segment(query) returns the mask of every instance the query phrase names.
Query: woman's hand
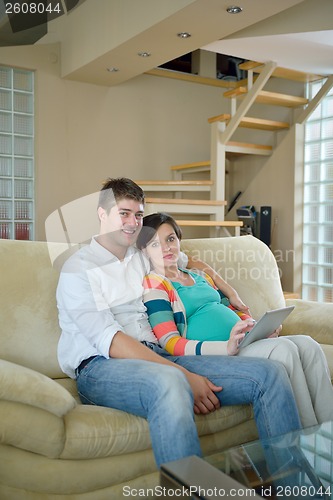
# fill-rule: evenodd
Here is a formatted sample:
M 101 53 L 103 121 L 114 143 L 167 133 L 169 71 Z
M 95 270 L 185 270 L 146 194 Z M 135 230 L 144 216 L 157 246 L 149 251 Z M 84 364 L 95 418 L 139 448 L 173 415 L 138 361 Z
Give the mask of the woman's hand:
M 270 338 L 274 338 L 278 337 L 281 332 L 282 328 L 282 325 L 280 325 L 272 334 L 267 337 Z
M 252 319 L 248 319 L 243 321 L 238 321 L 234 326 L 231 331 L 229 340 L 227 346 L 227 352 L 229 356 L 237 355 L 239 351 L 239 344 L 245 336 L 246 332 L 250 331 L 253 327 L 256 321 Z

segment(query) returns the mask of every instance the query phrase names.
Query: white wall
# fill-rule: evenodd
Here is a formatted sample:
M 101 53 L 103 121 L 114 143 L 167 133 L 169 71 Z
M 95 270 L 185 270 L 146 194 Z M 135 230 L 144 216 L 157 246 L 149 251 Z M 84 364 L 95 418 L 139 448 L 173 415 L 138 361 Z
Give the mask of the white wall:
M 222 104 L 222 91 L 217 88 L 143 75 L 118 86 L 105 87 L 60 79 L 58 46 L 46 46 L 0 48 L 0 63 L 32 69 L 36 69 L 36 161 L 37 239 L 44 239 L 44 221 L 51 212 L 71 200 L 99 190 L 104 178 L 111 176 L 126 176 L 135 179 L 171 179 L 170 166 L 176 164 L 210 159 L 210 129 L 206 118 L 225 111 Z
M 170 169 L 171 165 L 210 159 L 210 127 L 207 121 L 208 117 L 229 111 L 229 102 L 222 98 L 223 90 L 208 86 L 144 75 L 114 87 L 106 87 L 64 80 L 60 77 L 58 45 L 38 46 L 0 48 L 0 64 L 36 69 L 36 202 L 37 208 L 36 239 L 44 240 L 45 236 L 44 223 L 49 214 L 63 205 L 75 199 L 99 190 L 102 183 L 109 176 L 124 176 L 136 179 L 171 179 Z M 243 177 L 249 187 L 241 204 L 251 203 L 272 205 L 279 222 L 274 237 L 274 249 L 293 250 L 293 239 L 294 181 L 294 142 L 288 134 L 289 139 L 280 144 L 281 157 L 277 154 L 262 174 L 252 184 L 253 172 L 247 168 L 252 162 L 254 171 L 260 169 L 255 159 L 242 159 L 237 165 L 239 179 Z M 283 277 L 293 274 L 292 268 L 288 266 L 283 269 Z M 231 182 L 233 191 L 237 189 L 237 175 Z M 292 289 L 292 281 L 286 279 L 287 288 Z

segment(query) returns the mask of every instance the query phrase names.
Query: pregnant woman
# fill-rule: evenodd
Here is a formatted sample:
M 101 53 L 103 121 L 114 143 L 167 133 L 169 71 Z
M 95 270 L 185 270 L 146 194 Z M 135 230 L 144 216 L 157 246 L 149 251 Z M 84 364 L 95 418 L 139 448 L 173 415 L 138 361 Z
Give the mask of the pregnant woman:
M 290 378 L 303 426 L 307 427 L 333 419 L 333 391 L 325 356 L 319 344 L 309 336 L 301 335 L 278 337 L 281 327 L 268 338 L 239 349 L 239 342 L 253 325 L 253 321 L 248 315 L 244 315 L 227 306 L 228 301 L 209 276 L 186 269 L 179 268 L 177 264 L 180 252 L 181 229 L 170 215 L 163 213 L 156 213 L 144 217 L 143 226 L 136 245 L 149 257 L 152 270 L 144 279 L 144 301 L 152 329 L 161 346 L 172 355 L 181 355 L 222 354 L 268 358 L 283 363 Z

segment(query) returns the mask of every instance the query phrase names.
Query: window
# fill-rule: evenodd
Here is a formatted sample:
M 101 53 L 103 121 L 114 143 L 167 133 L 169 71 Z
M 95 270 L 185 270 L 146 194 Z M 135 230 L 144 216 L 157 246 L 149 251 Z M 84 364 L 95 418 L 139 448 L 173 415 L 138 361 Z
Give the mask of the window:
M 305 128 L 304 200 L 303 245 L 303 286 L 302 295 L 303 299 L 312 300 L 320 302 L 333 302 L 333 90 L 331 90 L 308 119 Z M 310 100 L 318 92 L 323 83 L 317 82 L 309 85 L 309 94 Z
M 0 66 L 0 238 L 28 240 L 34 239 L 34 74 L 30 71 Z

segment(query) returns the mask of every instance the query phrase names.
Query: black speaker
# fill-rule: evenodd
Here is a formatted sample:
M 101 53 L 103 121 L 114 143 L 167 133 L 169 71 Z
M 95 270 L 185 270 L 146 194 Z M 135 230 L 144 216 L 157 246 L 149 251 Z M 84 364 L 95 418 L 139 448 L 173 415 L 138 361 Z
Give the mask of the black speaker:
M 260 222 L 259 239 L 269 246 L 271 245 L 271 228 L 272 210 L 271 206 L 262 206 L 264 207 L 260 207 Z

